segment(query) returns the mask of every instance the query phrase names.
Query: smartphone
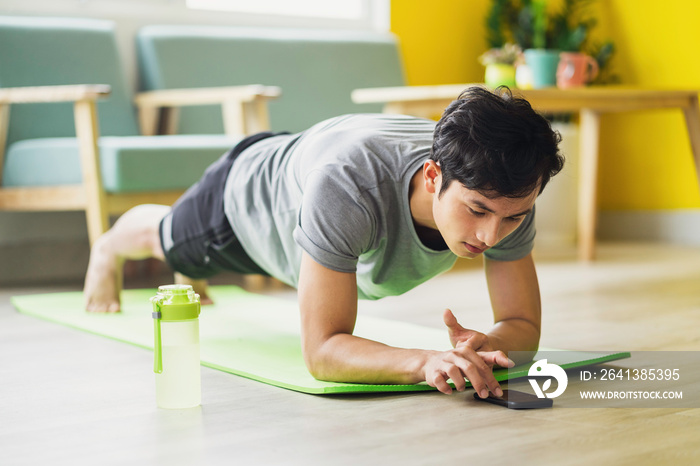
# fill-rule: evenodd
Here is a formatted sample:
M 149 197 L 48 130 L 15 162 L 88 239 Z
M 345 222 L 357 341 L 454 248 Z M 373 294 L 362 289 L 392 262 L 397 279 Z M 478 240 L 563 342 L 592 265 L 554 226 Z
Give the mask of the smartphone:
M 498 397 L 490 393 L 488 397 L 484 399 L 480 398 L 477 393 L 474 393 L 474 398 L 478 400 L 495 404 L 513 409 L 523 409 L 548 408 L 553 406 L 553 400 L 549 398 L 539 398 L 535 395 L 523 392 L 506 389 L 502 391 L 504 396 Z

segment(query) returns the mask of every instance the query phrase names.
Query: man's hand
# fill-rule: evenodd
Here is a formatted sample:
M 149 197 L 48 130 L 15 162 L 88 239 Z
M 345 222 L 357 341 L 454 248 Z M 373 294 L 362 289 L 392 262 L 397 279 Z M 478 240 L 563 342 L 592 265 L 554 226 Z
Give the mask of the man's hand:
M 441 392 L 447 394 L 452 393 L 452 388 L 446 380 L 451 379 L 458 391 L 462 391 L 466 389 L 465 377 L 469 381 L 481 398 L 486 398 L 489 391 L 500 397 L 503 393 L 499 384 L 493 375 L 492 368 L 496 364 L 505 367 L 512 367 L 513 364 L 502 351 L 482 351 L 478 352 L 464 344 L 454 349 L 443 352 L 434 352 L 428 359 L 424 367 L 424 377 L 428 385 L 436 388 Z
M 480 332 L 462 327 L 458 322 L 456 318 L 450 309 L 445 309 L 443 316 L 443 320 L 448 329 L 450 341 L 454 348 L 468 347 L 476 351 L 490 352 L 494 350 L 489 340 L 488 336 Z
M 454 349 L 449 353 L 465 355 L 465 359 L 472 361 L 475 353 L 480 360 L 475 363 L 476 373 L 472 369 L 471 376 L 465 371 L 461 377 L 452 367 L 452 373 L 447 372 L 454 383 L 458 391 L 462 391 L 465 386 L 463 378 L 466 377 L 470 382 L 481 398 L 485 398 L 488 394 L 486 387 L 497 396 L 501 396 L 502 392 L 499 385 L 493 376 L 492 371 L 494 365 L 505 367 L 513 367 L 514 363 L 501 351 L 495 350 L 488 336 L 480 332 L 465 328 L 459 324 L 456 318 L 450 309 L 446 309 L 443 314 L 443 320 L 448 329 L 449 337 Z M 443 388 L 450 389 L 445 379 L 441 381 L 439 377 L 435 379 L 439 385 L 432 385 L 429 380 L 428 383 L 445 393 L 451 393 Z M 458 376 L 456 380 L 452 375 Z M 436 377 L 432 373 L 430 377 Z

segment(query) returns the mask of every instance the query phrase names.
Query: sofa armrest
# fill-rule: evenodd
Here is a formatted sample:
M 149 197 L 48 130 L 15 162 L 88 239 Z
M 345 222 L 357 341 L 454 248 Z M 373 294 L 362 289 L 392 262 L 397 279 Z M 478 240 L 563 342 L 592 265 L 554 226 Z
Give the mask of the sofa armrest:
M 95 100 L 106 97 L 111 93 L 111 89 L 109 85 L 91 85 L 65 85 L 28 87 L 0 88 L 0 104 L 31 103 L 56 102 L 74 102 L 86 100 Z
M 167 127 L 171 129 L 160 130 L 160 133 L 171 134 L 175 125 L 175 109 L 182 106 L 201 105 L 221 105 L 224 124 L 225 133 L 231 135 L 249 134 L 269 129 L 269 119 L 267 109 L 267 100 L 278 98 L 281 94 L 280 87 L 257 85 L 203 88 L 179 89 L 168 89 L 144 92 L 139 94 L 134 98 L 139 110 L 139 117 L 142 135 L 152 135 L 158 132 L 158 127 Z M 166 120 L 158 125 L 161 118 Z
M 93 139 L 92 134 L 97 135 L 97 122 L 83 115 L 92 112 L 98 99 L 107 97 L 111 92 L 110 85 L 94 84 L 87 84 L 83 85 L 65 85 L 22 87 L 0 88 L 0 180 L 4 161 L 4 155 L 10 116 L 10 104 L 74 102 L 75 107 L 74 112 L 76 120 L 76 131 L 80 140 L 84 133 L 91 135 L 87 139 Z
M 232 100 L 243 102 L 251 102 L 260 98 L 268 99 L 280 97 L 281 93 L 280 87 L 271 86 L 250 85 L 248 86 L 236 86 L 201 88 L 177 89 L 167 89 L 143 92 L 136 95 L 135 100 L 138 107 L 171 107 L 195 105 L 220 104 Z
M 43 190 L 39 197 L 26 193 L 31 191 L 11 188 L 9 193 L 0 188 L 0 197 L 4 197 L 5 205 L 21 200 L 24 204 L 16 207 L 21 209 L 38 210 L 46 205 L 41 202 L 47 196 L 51 197 L 68 196 L 63 200 L 57 200 L 57 205 L 73 207 L 82 206 L 88 211 L 106 212 L 104 208 L 106 200 L 100 175 L 98 140 L 99 132 L 97 117 L 97 100 L 109 96 L 111 89 L 109 85 L 60 85 L 52 86 L 0 88 L 0 179 L 1 181 L 5 146 L 10 115 L 10 104 L 36 103 L 73 102 L 76 137 L 78 141 L 83 181 L 82 188 L 69 187 L 57 190 Z M 92 218 L 88 214 L 88 231 L 92 243 L 108 226 L 108 218 L 106 214 Z

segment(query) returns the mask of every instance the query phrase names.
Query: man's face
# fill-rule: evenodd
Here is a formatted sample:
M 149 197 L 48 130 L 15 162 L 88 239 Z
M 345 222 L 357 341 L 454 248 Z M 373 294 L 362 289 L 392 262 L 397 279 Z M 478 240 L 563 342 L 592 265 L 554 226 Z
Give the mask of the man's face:
M 538 189 L 523 198 L 488 197 L 475 190 L 470 190 L 457 181 L 452 181 L 442 196 L 438 195 L 443 177 L 439 173 L 435 178 L 435 190 L 432 208 L 433 218 L 436 226 L 450 250 L 459 257 L 474 258 L 498 243 L 520 226 L 527 214 L 532 211 L 538 194 Z

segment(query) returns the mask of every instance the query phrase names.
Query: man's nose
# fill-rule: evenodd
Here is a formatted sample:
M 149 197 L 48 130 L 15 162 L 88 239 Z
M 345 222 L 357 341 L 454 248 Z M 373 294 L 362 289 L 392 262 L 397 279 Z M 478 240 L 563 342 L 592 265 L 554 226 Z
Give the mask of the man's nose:
M 495 218 L 488 221 L 482 223 L 477 231 L 477 239 L 483 243 L 488 247 L 491 247 L 498 243 L 498 235 L 500 227 L 500 220 Z

